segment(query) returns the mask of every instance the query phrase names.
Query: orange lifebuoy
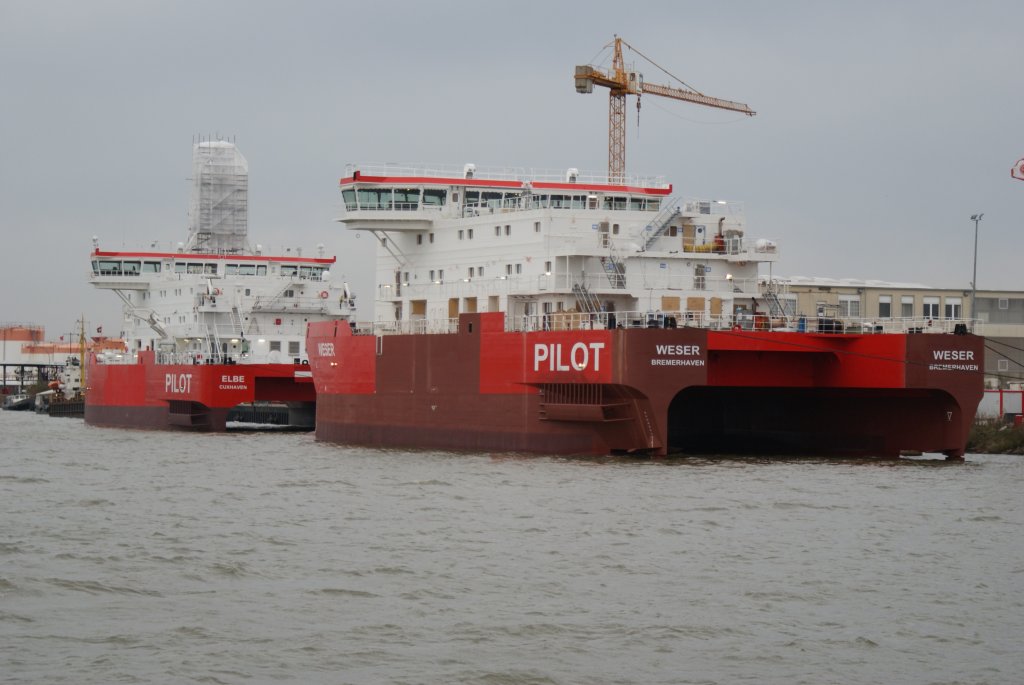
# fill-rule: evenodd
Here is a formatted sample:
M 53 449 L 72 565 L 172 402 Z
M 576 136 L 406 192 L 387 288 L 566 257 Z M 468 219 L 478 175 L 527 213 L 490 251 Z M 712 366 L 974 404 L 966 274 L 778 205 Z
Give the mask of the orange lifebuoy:
M 328 298 L 329 294 L 328 291 L 321 291 L 320 293 L 320 297 L 321 299 L 325 299 Z

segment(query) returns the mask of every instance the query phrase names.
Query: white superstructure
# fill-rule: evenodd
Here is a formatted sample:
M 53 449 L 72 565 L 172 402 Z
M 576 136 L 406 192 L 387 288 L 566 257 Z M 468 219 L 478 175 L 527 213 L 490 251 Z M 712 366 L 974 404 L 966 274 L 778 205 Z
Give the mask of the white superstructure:
M 773 240 L 748 238 L 742 203 L 673 196 L 672 186 L 657 178 L 631 178 L 614 185 L 573 168 L 557 172 L 481 169 L 471 164 L 460 167 L 377 165 L 351 165 L 340 182 L 346 211 L 340 220 L 350 229 L 371 232 L 377 240 L 376 327 L 425 330 L 468 312 L 505 311 L 509 325 L 518 328 L 648 324 L 720 326 L 755 325 L 757 313 L 777 321 L 786 314 L 776 291 L 759 276 L 759 264 L 775 262 L 779 254 Z
M 170 251 L 103 251 L 97 238 L 93 239 L 90 282 L 94 287 L 112 290 L 123 300 L 122 336 L 128 347 L 127 355 L 106 354 L 106 363 L 132 362 L 140 350 L 156 350 L 158 360 L 169 363 L 292 363 L 305 361 L 305 331 L 307 322 L 350 316 L 354 311 L 354 299 L 346 284 L 332 274 L 335 257 L 325 257 L 320 245 L 315 256 L 302 256 L 301 249 L 286 249 L 283 255 L 264 255 L 261 245 L 249 246 L 247 231 L 247 163 L 231 142 L 205 141 L 193 145 L 193 186 L 190 207 L 189 240 Z

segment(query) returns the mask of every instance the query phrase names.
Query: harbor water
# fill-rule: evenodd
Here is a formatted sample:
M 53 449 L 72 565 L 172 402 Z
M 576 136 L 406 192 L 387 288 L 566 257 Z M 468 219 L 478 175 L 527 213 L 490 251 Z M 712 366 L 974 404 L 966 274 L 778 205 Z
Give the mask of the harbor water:
M 1016 683 L 1024 681 L 1024 457 L 969 454 L 966 461 L 908 460 L 890 461 L 584 458 L 380 450 L 317 443 L 310 433 L 240 433 L 201 435 L 94 428 L 78 420 L 0 413 L 0 683 L 454 683 L 513 684 L 696 683 Z

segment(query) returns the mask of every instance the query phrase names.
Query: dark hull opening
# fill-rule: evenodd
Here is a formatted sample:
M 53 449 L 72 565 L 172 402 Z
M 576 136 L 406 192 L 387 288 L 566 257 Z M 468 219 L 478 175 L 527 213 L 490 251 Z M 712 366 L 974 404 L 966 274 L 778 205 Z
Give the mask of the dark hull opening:
M 964 430 L 961 410 L 952 397 L 943 391 L 918 389 L 793 388 L 692 387 L 679 393 L 670 404 L 668 415 L 669 451 L 690 454 L 731 454 L 898 457 L 902 451 L 942 452 L 950 456 L 962 456 Z

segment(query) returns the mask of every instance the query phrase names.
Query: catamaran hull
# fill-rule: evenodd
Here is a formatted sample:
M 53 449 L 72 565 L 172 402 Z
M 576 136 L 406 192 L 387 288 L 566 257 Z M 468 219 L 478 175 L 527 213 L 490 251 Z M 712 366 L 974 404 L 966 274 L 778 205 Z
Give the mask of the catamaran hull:
M 310 324 L 307 344 L 318 396 L 316 434 L 322 441 L 380 446 L 555 453 L 732 453 L 894 457 L 905 451 L 939 452 L 954 458 L 964 454 L 969 429 L 982 394 L 983 339 L 970 335 L 839 335 L 760 331 L 714 331 L 698 328 L 505 332 L 502 314 L 461 314 L 457 334 L 356 335 L 345 321 Z
M 153 352 L 142 352 L 136 364 L 103 364 L 92 358 L 88 364 L 85 421 L 90 425 L 132 428 L 218 432 L 226 430 L 229 415 L 238 405 L 255 402 L 276 402 L 311 408 L 316 398 L 307 366 L 287 364 L 235 364 L 179 365 L 156 364 Z

